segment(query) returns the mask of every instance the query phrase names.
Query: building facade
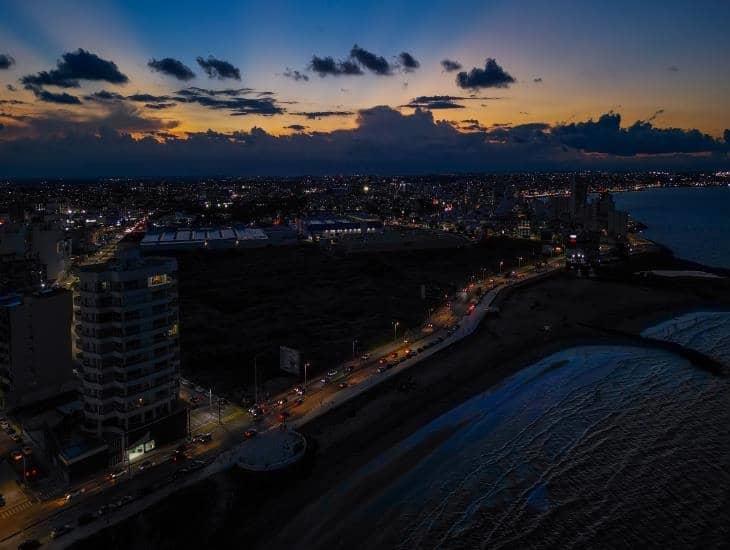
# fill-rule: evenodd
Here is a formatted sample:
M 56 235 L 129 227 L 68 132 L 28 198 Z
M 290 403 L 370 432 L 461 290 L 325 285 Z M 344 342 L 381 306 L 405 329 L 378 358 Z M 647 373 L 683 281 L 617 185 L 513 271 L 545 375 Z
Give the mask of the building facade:
M 75 383 L 71 346 L 72 295 L 69 291 L 54 289 L 26 295 L 13 294 L 0 297 L 0 409 L 11 410 L 47 399 L 64 391 L 71 391 Z
M 137 249 L 124 249 L 111 261 L 105 264 L 84 266 L 79 269 L 79 282 L 74 302 L 74 322 L 76 354 L 82 378 L 82 395 L 85 429 L 90 435 L 107 440 L 117 460 L 133 459 L 151 450 L 161 443 L 183 437 L 186 427 L 186 412 L 179 402 L 179 353 L 176 260 L 167 258 L 143 258 Z

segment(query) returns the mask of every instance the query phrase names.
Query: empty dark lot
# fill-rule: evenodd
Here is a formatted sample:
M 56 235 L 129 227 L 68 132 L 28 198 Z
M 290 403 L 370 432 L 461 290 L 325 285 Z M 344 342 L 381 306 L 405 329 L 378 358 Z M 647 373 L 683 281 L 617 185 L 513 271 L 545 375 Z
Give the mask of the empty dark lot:
M 424 321 L 428 308 L 442 302 L 445 292 L 454 290 L 483 268 L 496 271 L 500 258 L 505 260 L 505 269 L 516 263 L 516 256 L 530 257 L 539 245 L 533 242 L 495 239 L 484 244 L 450 249 L 393 251 L 334 256 L 313 245 L 215 252 L 194 252 L 178 254 L 181 327 L 182 365 L 184 373 L 221 391 L 250 386 L 253 380 L 253 357 L 259 353 L 259 375 L 262 379 L 277 374 L 279 345 L 286 345 L 301 350 L 304 359 L 312 362 L 312 374 L 351 357 L 353 339 L 357 339 L 359 350 L 393 339 L 392 321 L 398 320 L 401 328 L 418 326 Z M 426 285 L 426 299 L 421 299 L 421 285 Z

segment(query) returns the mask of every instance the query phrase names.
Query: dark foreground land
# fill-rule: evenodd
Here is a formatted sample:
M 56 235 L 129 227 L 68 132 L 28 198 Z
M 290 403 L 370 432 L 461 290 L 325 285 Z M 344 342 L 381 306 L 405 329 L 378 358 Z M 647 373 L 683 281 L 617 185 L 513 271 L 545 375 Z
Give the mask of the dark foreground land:
M 517 256 L 530 260 L 539 249 L 539 243 L 523 240 L 493 239 L 481 245 L 452 248 L 368 252 L 346 255 L 332 254 L 315 245 L 243 250 L 239 251 L 178 254 L 182 367 L 184 373 L 198 382 L 219 392 L 236 388 L 252 387 L 253 381 L 253 356 L 258 355 L 259 380 L 279 374 L 279 346 L 284 345 L 300 350 L 304 360 L 311 361 L 311 375 L 351 358 L 354 338 L 362 351 L 393 339 L 393 321 L 398 320 L 400 332 L 407 327 L 417 327 L 426 320 L 429 308 L 442 304 L 445 292 L 451 293 L 484 268 L 488 271 L 497 270 L 500 259 L 505 260 L 504 270 L 517 263 Z M 421 285 L 425 286 L 425 300 L 421 295 Z
M 487 319 L 472 337 L 307 425 L 304 431 L 312 443 L 313 451 L 305 462 L 288 472 L 269 476 L 253 475 L 235 471 L 224 473 L 194 487 L 74 547 L 81 549 L 227 547 L 296 547 L 297 533 L 281 533 L 295 515 L 306 512 L 306 506 L 357 468 L 437 416 L 547 354 L 572 344 L 616 341 L 584 325 L 604 326 L 635 332 L 659 320 L 692 309 L 730 308 L 730 280 L 671 280 L 588 280 L 565 274 L 513 292 L 502 299 L 500 316 Z M 672 262 L 662 261 L 664 268 Z

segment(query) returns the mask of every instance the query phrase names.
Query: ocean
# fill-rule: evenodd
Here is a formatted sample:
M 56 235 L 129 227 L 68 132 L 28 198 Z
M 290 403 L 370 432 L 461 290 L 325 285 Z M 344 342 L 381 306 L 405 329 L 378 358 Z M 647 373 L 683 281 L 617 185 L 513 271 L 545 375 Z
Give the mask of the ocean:
M 677 257 L 716 267 L 730 268 L 730 187 L 706 187 L 704 188 L 658 188 L 635 192 L 617 193 L 613 195 L 618 209 L 630 212 L 633 218 L 646 224 L 649 228 L 643 233 L 646 237 L 669 247 Z
M 570 348 L 547 357 L 513 375 L 498 386 L 471 399 L 428 424 L 325 493 L 288 526 L 303 534 L 302 547 L 329 548 L 599 548 L 727 547 L 730 542 L 730 379 L 713 375 L 666 351 L 626 346 L 602 345 Z M 686 314 L 646 330 L 647 335 L 679 342 L 730 363 L 730 313 L 705 311 Z

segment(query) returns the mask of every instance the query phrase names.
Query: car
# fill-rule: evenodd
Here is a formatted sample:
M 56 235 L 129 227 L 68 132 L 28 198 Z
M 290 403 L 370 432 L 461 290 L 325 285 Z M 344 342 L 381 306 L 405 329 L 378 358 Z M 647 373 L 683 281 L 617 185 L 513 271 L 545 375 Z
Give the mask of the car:
M 294 393 L 301 396 L 305 394 L 305 389 L 303 386 L 299 385 L 294 387 Z
M 378 360 L 379 364 L 383 365 L 384 364 L 387 362 L 387 357 L 383 356 L 385 357 L 382 357 Z
M 354 369 L 353 368 L 352 366 L 348 366 L 344 368 L 343 371 L 344 374 L 348 374 L 352 373 Z
M 84 487 L 68 492 L 64 497 L 66 502 L 68 502 L 84 494 L 86 490 Z
M 126 469 L 121 469 L 107 475 L 107 479 L 111 481 L 114 481 L 120 479 L 127 473 Z
M 184 378 L 180 378 L 180 381 L 182 385 L 187 386 L 191 386 L 192 384 L 188 379 Z
M 209 442 L 213 439 L 212 433 L 202 433 L 204 434 L 199 434 L 193 437 L 192 441 L 194 442 L 192 443 L 204 444 Z
M 371 355 L 368 353 L 364 353 L 366 354 L 361 355 L 361 360 L 362 360 L 366 361 L 370 359 Z
M 326 377 L 322 377 L 320 380 L 320 383 L 324 385 L 328 383 L 328 379 Z
M 303 398 L 298 398 L 300 399 L 296 399 L 293 403 L 292 406 L 295 407 L 301 406 L 303 404 L 304 400 Z
M 33 453 L 33 449 L 29 446 L 25 445 L 21 450 L 23 454 L 27 457 L 32 455 Z
M 281 412 L 280 412 L 277 418 L 279 422 L 284 423 L 290 416 L 290 415 L 288 412 L 284 411 Z
M 336 369 L 331 369 L 327 372 L 327 376 L 331 378 L 337 376 L 338 372 L 338 370 Z
M 340 389 L 344 389 L 348 387 L 348 384 L 345 382 L 341 382 L 338 384 L 338 388 Z
M 19 544 L 18 549 L 21 550 L 34 550 L 40 547 L 41 545 L 40 541 L 36 539 L 27 539 Z
M 278 407 L 282 407 L 286 405 L 288 401 L 286 398 L 279 398 L 281 399 L 277 400 L 276 404 Z
M 99 516 L 103 516 L 113 511 L 116 507 L 117 506 L 112 503 L 108 503 L 103 505 L 97 510 L 97 515 Z
M 382 373 L 386 371 L 387 370 L 387 366 L 385 365 L 381 365 L 377 367 L 377 373 Z
M 21 436 L 16 433 L 14 433 L 10 435 L 10 439 L 14 442 L 16 443 L 20 443 L 22 440 Z
M 140 463 L 137 470 L 141 472 L 147 470 L 152 467 L 156 464 L 154 460 L 148 459 Z
M 4 507 L 6 504 L 5 498 L 4 495 L 0 494 L 0 507 Z
M 250 408 L 249 407 L 248 411 L 250 415 L 254 418 L 255 418 L 259 417 L 262 413 L 262 412 L 261 408 L 257 406 L 254 406 Z
M 244 438 L 247 439 L 251 439 L 257 436 L 258 432 L 254 429 L 249 429 L 244 432 Z
M 87 525 L 88 524 L 94 521 L 96 518 L 94 515 L 88 512 L 84 512 L 86 513 L 82 513 L 77 519 L 77 522 L 79 526 Z
M 52 539 L 58 538 L 63 535 L 68 533 L 73 530 L 73 526 L 70 524 L 64 524 L 57 526 L 52 530 L 51 535 Z
M 183 461 L 187 459 L 187 457 L 183 451 L 179 449 L 176 449 L 170 456 L 170 461 L 174 463 L 178 463 Z
M 22 461 L 24 457 L 23 453 L 19 450 L 15 450 L 10 453 L 10 457 L 13 462 L 18 462 Z

